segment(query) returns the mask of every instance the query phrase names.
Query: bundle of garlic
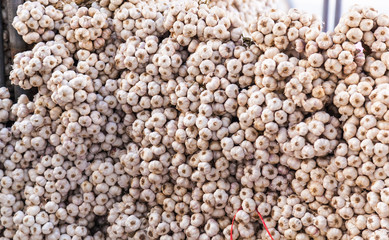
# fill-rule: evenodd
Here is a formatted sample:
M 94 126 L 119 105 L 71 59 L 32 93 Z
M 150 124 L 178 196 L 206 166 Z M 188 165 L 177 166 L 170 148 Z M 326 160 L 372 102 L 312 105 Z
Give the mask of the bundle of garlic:
M 11 78 L 12 83 L 26 89 L 37 88 L 38 92 L 31 101 L 24 94 L 13 104 L 6 89 L 0 89 L 0 198 L 3 204 L 0 213 L 2 239 L 213 239 L 259 239 L 271 239 L 260 223 L 256 210 L 260 212 L 273 239 L 343 239 L 389 239 L 389 168 L 387 157 L 389 150 L 389 129 L 387 125 L 389 55 L 386 51 L 389 17 L 371 8 L 353 7 L 341 20 L 333 33 L 321 33 L 321 22 L 313 15 L 292 9 L 287 13 L 272 9 L 273 1 L 254 0 L 241 2 L 216 0 L 211 2 L 151 0 L 102 0 L 92 3 L 77 1 L 41 0 L 23 3 L 13 24 L 28 43 L 34 43 L 32 50 L 20 53 L 15 57 Z
M 257 22 L 258 17 L 264 13 L 268 9 L 277 8 L 276 0 L 263 1 L 259 0 L 245 0 L 241 1 L 231 0 L 211 0 L 207 3 L 211 6 L 217 6 L 227 11 L 229 16 L 233 22 L 239 22 L 240 26 L 243 30 L 244 36 L 249 36 L 249 28 L 250 24 Z
M 37 1 L 35 2 L 26 1 L 24 4 L 19 6 L 17 11 L 17 15 L 13 21 L 13 25 L 17 32 L 22 36 L 24 41 L 28 44 L 52 40 L 55 35 L 54 29 L 59 25 L 61 19 L 63 19 L 63 12 L 55 8 L 47 3 L 43 4 Z

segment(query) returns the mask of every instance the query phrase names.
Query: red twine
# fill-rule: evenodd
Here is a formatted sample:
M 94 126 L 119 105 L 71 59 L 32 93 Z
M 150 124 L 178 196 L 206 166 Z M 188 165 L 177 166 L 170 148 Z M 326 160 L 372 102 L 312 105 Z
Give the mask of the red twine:
M 272 240 L 274 240 L 263 218 L 257 209 L 256 210 L 256 211 L 258 214 L 268 234 Z M 242 211 L 242 207 L 240 208 L 239 208 L 237 212 L 234 216 L 232 222 L 230 234 L 230 240 L 233 240 L 233 226 L 236 215 L 241 209 Z

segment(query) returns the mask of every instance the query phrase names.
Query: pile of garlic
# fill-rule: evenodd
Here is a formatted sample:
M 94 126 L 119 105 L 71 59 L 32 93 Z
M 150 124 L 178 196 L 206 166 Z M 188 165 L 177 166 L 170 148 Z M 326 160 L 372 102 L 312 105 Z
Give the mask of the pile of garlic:
M 102 0 L 92 3 L 39 0 L 25 2 L 19 8 L 13 25 L 28 43 L 34 43 L 32 49 L 16 55 L 10 78 L 12 83 L 26 89 L 36 88 L 38 92 L 31 101 L 24 94 L 13 104 L 7 89 L 0 89 L 0 200 L 3 204 L 0 213 L 2 239 L 192 239 L 211 240 L 229 239 L 233 228 L 233 239 L 271 239 L 260 223 L 256 210 L 261 213 L 274 239 L 343 239 L 389 239 L 389 133 L 387 109 L 389 105 L 388 79 L 389 56 L 386 50 L 389 28 L 389 17 L 371 8 L 354 7 L 344 15 L 334 32 L 321 33 L 321 21 L 313 15 L 292 8 L 287 14 L 273 8 L 273 1 L 254 0 L 241 2 L 214 0 L 209 2 L 153 0 Z

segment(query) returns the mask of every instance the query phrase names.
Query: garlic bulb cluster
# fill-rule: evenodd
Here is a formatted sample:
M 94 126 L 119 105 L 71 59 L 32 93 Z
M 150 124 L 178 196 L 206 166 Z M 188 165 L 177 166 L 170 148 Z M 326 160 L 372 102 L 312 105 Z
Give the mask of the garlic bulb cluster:
M 167 240 L 176 239 L 211 240 L 232 239 L 270 239 L 266 230 L 260 225 L 256 211 L 260 212 L 274 239 L 329 239 L 334 240 L 389 239 L 389 129 L 388 124 L 389 90 L 389 56 L 386 50 L 389 17 L 372 8 L 354 7 L 342 17 L 334 32 L 322 32 L 321 21 L 314 15 L 293 9 L 285 13 L 274 8 L 274 1 L 255 0 L 238 2 L 234 0 L 222 1 L 111 0 L 62 2 L 57 0 L 26 1 L 20 6 L 13 24 L 26 42 L 34 44 L 32 50 L 16 54 L 10 78 L 12 83 L 26 89 L 37 88 L 37 93 L 30 101 L 24 94 L 13 104 L 6 88 L 0 89 L 0 200 L 3 204 L 0 213 L 2 239 L 158 239 Z

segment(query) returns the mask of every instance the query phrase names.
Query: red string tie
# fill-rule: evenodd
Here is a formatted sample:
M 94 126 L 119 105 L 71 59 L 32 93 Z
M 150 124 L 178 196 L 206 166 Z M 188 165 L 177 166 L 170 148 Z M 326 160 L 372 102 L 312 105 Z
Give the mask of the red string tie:
M 272 240 L 274 240 L 265 222 L 263 218 L 257 209 L 256 210 L 256 211 L 258 214 L 268 234 Z M 240 208 L 239 208 L 237 212 L 234 216 L 232 222 L 230 234 L 230 240 L 233 240 L 233 226 L 235 218 L 237 214 L 241 209 L 242 211 L 242 207 Z

